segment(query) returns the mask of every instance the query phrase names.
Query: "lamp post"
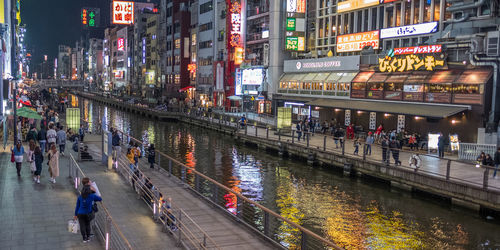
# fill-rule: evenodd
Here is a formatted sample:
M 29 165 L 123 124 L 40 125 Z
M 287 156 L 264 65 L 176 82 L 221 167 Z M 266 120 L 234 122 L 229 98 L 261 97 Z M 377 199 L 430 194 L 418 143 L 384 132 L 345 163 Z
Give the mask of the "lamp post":
M 12 81 L 14 81 L 13 102 L 13 109 L 14 129 L 14 144 L 17 143 L 18 137 L 17 132 L 17 42 L 16 35 L 17 17 L 16 19 L 17 9 L 16 0 L 12 0 L 11 3 L 12 8 L 11 15 L 11 36 L 12 40 L 11 49 L 11 73 L 13 77 Z

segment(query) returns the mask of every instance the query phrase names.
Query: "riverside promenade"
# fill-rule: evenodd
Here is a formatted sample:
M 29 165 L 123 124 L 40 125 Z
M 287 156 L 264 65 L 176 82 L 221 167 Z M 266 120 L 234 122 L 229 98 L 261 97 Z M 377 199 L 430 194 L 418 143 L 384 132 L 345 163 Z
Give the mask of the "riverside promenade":
M 65 155 L 60 158 L 60 174 L 55 184 L 49 182 L 48 167 L 44 161 L 40 185 L 32 181 L 29 167 L 27 163 L 23 163 L 21 178 L 17 177 L 15 168 L 10 161 L 10 145 L 5 149 L 0 149 L 0 249 L 4 250 L 9 249 L 46 250 L 61 249 L 105 249 L 105 244 L 96 237 L 88 243 L 83 243 L 80 233 L 76 234 L 69 233 L 67 229 L 67 222 L 73 218 L 77 195 L 74 185 L 70 183 L 68 166 L 70 160 L 68 147 Z M 103 200 L 115 223 L 128 241 L 133 249 L 180 249 L 176 245 L 174 240 L 162 231 L 160 226 L 152 220 L 147 208 L 143 203 L 136 199 L 134 192 L 129 190 L 121 179 L 110 173 L 104 172 L 101 164 L 97 162 L 84 162 L 79 164 L 85 174 L 98 184 Z
M 372 155 L 364 154 L 363 145 L 360 146 L 359 155 L 354 155 L 353 140 L 346 140 L 344 148 L 337 148 L 332 137 L 328 135 L 317 134 L 299 142 L 289 133 L 280 133 L 271 126 L 261 126 L 256 122 L 250 122 L 246 129 L 240 128 L 236 122 L 237 118 L 231 115 L 216 113 L 190 113 L 168 112 L 145 108 L 92 94 L 78 93 L 82 96 L 111 106 L 120 109 L 149 117 L 153 119 L 175 119 L 183 122 L 233 135 L 237 141 L 264 149 L 279 152 L 280 154 L 297 156 L 318 164 L 342 169 L 348 173 L 374 177 L 387 182 L 396 187 L 411 191 L 418 190 L 437 195 L 449 200 L 452 204 L 480 211 L 490 210 L 500 211 L 500 177 L 493 178 L 494 168 L 483 166 L 477 167 L 475 163 L 461 161 L 452 156 L 441 158 L 422 152 L 404 150 L 400 151 L 399 160 L 403 163 L 396 167 L 391 156 L 391 165 L 382 162 L 382 148 L 378 144 L 372 146 Z M 409 163 L 410 157 L 419 154 L 420 164 L 418 169 Z

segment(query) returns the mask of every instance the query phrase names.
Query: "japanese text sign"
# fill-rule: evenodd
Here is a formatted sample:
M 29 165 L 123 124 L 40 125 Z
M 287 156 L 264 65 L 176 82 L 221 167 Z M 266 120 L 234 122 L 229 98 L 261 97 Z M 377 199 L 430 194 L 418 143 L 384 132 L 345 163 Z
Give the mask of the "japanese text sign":
M 440 45 L 422 45 L 424 46 L 407 47 L 399 48 L 395 48 L 393 52 L 394 52 L 394 55 L 398 55 L 417 54 L 438 53 L 442 53 L 442 46 Z
M 399 37 L 403 37 L 407 36 L 427 34 L 435 32 L 437 32 L 438 28 L 438 22 L 428 22 L 430 23 L 417 24 L 391 28 L 381 29 L 380 34 L 380 39 Z
M 242 34 L 241 36 L 242 30 L 241 7 L 241 6 L 239 2 L 234 2 L 231 8 L 231 28 L 230 32 L 231 36 L 231 40 L 230 43 L 232 47 L 242 46 L 243 41 L 242 40 Z
M 118 38 L 117 41 L 117 47 L 118 51 L 124 51 L 125 49 L 125 39 L 123 38 Z
M 112 12 L 113 20 L 113 24 L 133 24 L 134 22 L 134 2 L 122 1 L 113 1 L 113 14 Z
M 305 13 L 306 9 L 306 0 L 287 0 L 287 12 L 304 13 Z
M 340 13 L 354 10 L 368 7 L 375 6 L 379 4 L 379 0 L 347 0 L 349 1 L 338 2 L 337 5 L 337 12 Z
M 337 52 L 347 52 L 360 51 L 367 46 L 372 46 L 374 50 L 379 48 L 379 30 L 374 31 L 358 33 L 343 35 L 337 37 Z
M 445 66 L 445 61 L 438 57 L 434 55 L 404 55 L 406 56 L 389 57 L 379 58 L 379 66 L 378 68 L 380 72 L 399 72 L 412 71 L 423 70 L 432 71 L 436 68 L 441 68 Z

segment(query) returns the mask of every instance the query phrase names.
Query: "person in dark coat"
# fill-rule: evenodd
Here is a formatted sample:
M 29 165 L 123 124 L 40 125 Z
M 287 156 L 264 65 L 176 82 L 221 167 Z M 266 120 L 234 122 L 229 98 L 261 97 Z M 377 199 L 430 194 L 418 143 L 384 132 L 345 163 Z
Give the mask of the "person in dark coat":
M 399 155 L 400 145 L 396 138 L 392 137 L 390 143 L 389 142 L 389 147 L 393 156 L 393 158 L 395 162 L 396 165 L 401 165 L 401 161 L 399 161 Z
M 384 163 L 387 162 L 388 162 L 388 154 L 389 142 L 387 136 L 384 136 L 381 143 L 382 149 L 382 159 Z
M 495 169 L 493 175 L 494 178 L 496 178 L 497 171 L 499 167 L 500 163 L 500 147 L 498 147 L 497 150 L 494 155 L 494 159 Z
M 438 138 L 438 149 L 439 157 L 442 158 L 444 157 L 444 153 L 446 141 L 445 138 L 441 132 L 440 135 Z
M 300 123 L 298 123 L 296 124 L 296 128 L 297 138 L 299 142 L 300 140 L 302 135 L 302 131 Z
M 34 173 L 36 183 L 39 184 L 40 184 L 40 177 L 42 170 L 42 164 L 44 159 L 42 151 L 40 147 L 38 146 L 36 146 L 34 151 L 34 155 L 36 170 Z
M 102 201 L 102 198 L 92 192 L 90 185 L 84 185 L 81 191 L 80 195 L 77 199 L 74 216 L 75 221 L 78 218 L 80 226 L 80 230 L 83 238 L 83 242 L 90 242 L 90 232 L 91 230 L 90 225 L 93 215 L 93 211 L 92 206 L 95 201 Z
M 148 149 L 148 161 L 150 164 L 150 168 L 154 169 L 155 160 L 155 156 L 156 154 L 154 144 L 151 144 L 149 148 Z

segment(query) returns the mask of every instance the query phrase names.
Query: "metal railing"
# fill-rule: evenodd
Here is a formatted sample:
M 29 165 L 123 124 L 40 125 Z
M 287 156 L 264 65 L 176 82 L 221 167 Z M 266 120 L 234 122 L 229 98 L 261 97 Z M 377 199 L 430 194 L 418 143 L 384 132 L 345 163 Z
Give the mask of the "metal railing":
M 105 250 L 112 249 L 119 249 L 117 250 L 125 249 L 129 250 L 133 249 L 131 245 L 127 239 L 113 220 L 107 208 L 103 202 L 97 202 L 98 206 L 99 212 L 95 213 L 95 219 L 93 220 L 94 226 L 94 233 L 105 245 Z M 85 177 L 86 176 L 74 158 L 71 153 L 69 156 L 69 178 L 74 186 L 75 190 L 80 193 L 81 179 Z
M 484 144 L 464 143 L 460 143 L 459 154 L 458 152 L 459 159 L 474 161 L 475 161 L 482 151 L 483 153 L 489 154 L 493 156 L 497 150 L 497 149 L 496 145 L 492 144 Z
M 129 184 L 143 201 L 147 204 L 148 208 L 152 211 L 155 221 L 161 223 L 164 232 L 169 232 L 176 240 L 178 245 L 188 249 L 221 249 L 215 242 L 185 211 L 163 196 L 164 192 L 154 185 L 140 169 L 139 167 L 131 168 L 129 161 L 123 154 L 113 152 L 113 167 Z M 142 157 L 139 166 L 143 165 L 147 165 Z M 126 148 L 126 145 L 122 144 L 121 146 Z
M 231 189 L 211 178 L 184 164 L 162 152 L 156 150 L 156 164 L 157 170 L 171 176 L 178 178 L 181 182 L 186 184 L 193 191 L 226 212 L 225 214 L 230 216 L 242 222 L 262 235 L 284 248 L 297 249 L 342 249 L 329 240 L 290 220 L 254 201 Z M 121 135 L 122 141 L 127 142 L 131 140 L 142 145 L 141 141 L 121 131 L 117 130 Z

